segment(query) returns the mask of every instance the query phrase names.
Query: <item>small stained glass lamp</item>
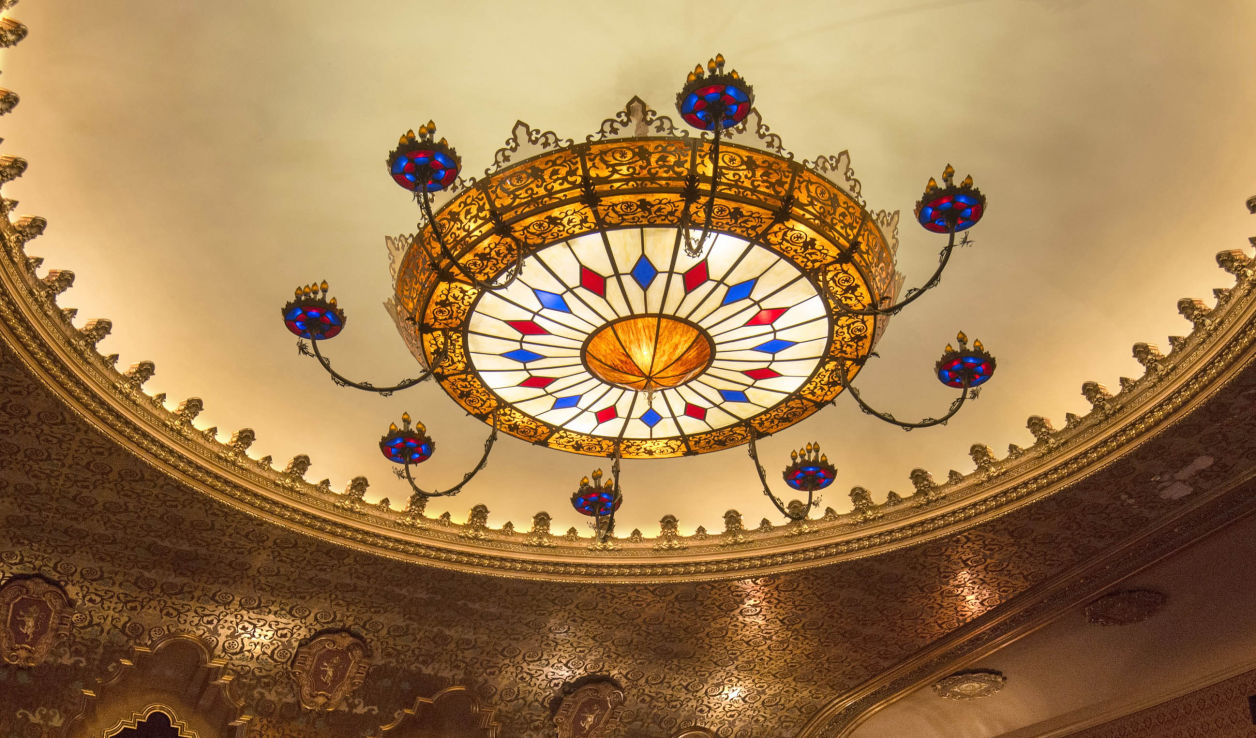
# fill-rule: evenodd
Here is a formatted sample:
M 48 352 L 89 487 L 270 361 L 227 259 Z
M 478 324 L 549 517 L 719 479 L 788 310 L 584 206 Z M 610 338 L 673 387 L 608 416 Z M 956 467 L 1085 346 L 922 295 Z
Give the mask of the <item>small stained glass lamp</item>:
M 822 454 L 818 443 L 808 443 L 803 449 L 791 452 L 791 464 L 783 471 L 783 477 L 788 486 L 796 490 L 807 492 L 817 491 L 830 485 L 835 479 L 836 467 L 827 460 L 827 455 Z
M 303 339 L 323 340 L 335 337 L 343 329 L 346 317 L 343 311 L 337 306 L 335 298 L 328 298 L 328 283 L 324 280 L 321 284 L 297 287 L 294 298 L 283 307 L 283 317 L 285 325 L 290 332 Z
M 741 122 L 748 115 L 753 104 L 753 88 L 734 70 L 726 74 L 724 70 L 725 61 L 721 53 L 709 61 L 705 71 L 700 64 L 688 76 L 686 83 L 677 97 L 677 107 L 684 120 L 698 129 L 708 131 L 730 128 Z
M 391 461 L 398 464 L 418 464 L 430 458 L 434 450 L 434 442 L 426 433 L 426 428 L 421 422 L 411 423 L 411 418 L 407 412 L 402 414 L 402 428 L 390 423 L 389 432 L 381 438 L 379 446 L 384 456 Z
M 607 479 L 603 484 L 601 480 L 603 475 L 602 469 L 597 469 L 592 474 L 592 480 L 588 477 L 582 478 L 578 489 L 571 497 L 572 504 L 576 511 L 586 516 L 599 518 L 609 516 L 619 509 L 623 500 L 622 495 L 616 493 L 613 480 Z
M 389 173 L 400 186 L 412 192 L 423 190 L 433 192 L 444 190 L 454 183 L 459 172 L 461 163 L 456 151 L 444 139 L 434 140 L 435 124 L 431 121 L 420 127 L 418 136 L 412 129 L 400 137 L 398 146 L 388 155 L 387 162 Z
M 975 225 L 984 213 L 986 198 L 973 184 L 971 174 L 958 185 L 954 184 L 954 168 L 948 164 L 943 173 L 943 186 L 939 186 L 935 179 L 930 178 L 921 200 L 917 203 L 915 213 L 920 224 L 927 230 L 937 233 L 946 233 L 964 231 Z
M 974 388 L 988 381 L 994 373 L 996 366 L 995 358 L 986 350 L 980 340 L 975 340 L 971 349 L 967 344 L 967 336 L 962 331 L 957 334 L 958 349 L 948 344 L 943 355 L 935 366 L 939 380 L 945 385 L 954 388 L 968 387 Z

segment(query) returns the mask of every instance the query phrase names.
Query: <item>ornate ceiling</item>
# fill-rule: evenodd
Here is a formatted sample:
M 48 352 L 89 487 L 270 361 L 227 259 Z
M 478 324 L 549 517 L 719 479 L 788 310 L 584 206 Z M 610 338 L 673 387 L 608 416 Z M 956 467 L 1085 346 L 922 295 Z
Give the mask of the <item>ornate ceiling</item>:
M 701 4 L 685 4 L 664 19 L 649 5 L 511 7 L 489 28 L 474 4 L 431 10 L 385 4 L 344 18 L 341 6 L 321 0 L 281 9 L 250 5 L 229 19 L 206 5 L 179 10 L 148 0 L 118 8 L 97 4 L 67 16 L 48 3 L 20 8 L 31 35 L 4 58 L 5 80 L 24 100 L 5 125 L 6 144 L 33 164 L 8 194 L 52 223 L 41 248 L 80 277 L 62 303 L 116 323 L 100 350 L 121 355 L 120 367 L 151 359 L 158 369 L 145 392 L 204 399 L 194 427 L 255 430 L 250 456 L 310 457 L 307 478 L 343 492 L 358 475 L 370 479 L 363 500 L 404 510 L 409 489 L 393 480 L 374 439 L 405 410 L 426 423 L 440 450 L 422 467 L 421 486 L 443 487 L 473 464 L 487 429 L 431 384 L 383 401 L 336 387 L 300 357 L 274 314 L 296 285 L 329 278 L 354 326 L 328 348 L 337 366 L 353 377 L 385 382 L 413 373 L 414 362 L 380 303 L 392 292 L 385 235 L 413 232 L 418 212 L 384 172 L 381 160 L 400 132 L 434 116 L 473 176 L 545 137 L 581 139 L 636 95 L 665 112 L 693 59 L 720 50 L 755 83 L 757 105 L 774 139 L 805 160 L 831 154 L 873 211 L 910 209 L 926 179 L 949 161 L 978 179 L 992 207 L 937 289 L 895 321 L 855 383 L 871 402 L 899 415 L 936 414 L 953 396 L 929 376 L 938 350 L 961 328 L 998 353 L 1000 377 L 945 428 L 904 434 L 863 416 L 849 397 L 761 444 L 766 461 L 820 440 L 839 471 L 822 507 L 851 513 L 850 488 L 865 488 L 873 504 L 912 492 L 911 469 L 967 471 L 971 444 L 1030 446 L 1025 418 L 1087 411 L 1077 387 L 1091 379 L 1115 390 L 1120 376 L 1139 376 L 1127 346 L 1184 332 L 1172 297 L 1209 294 L 1211 253 L 1246 236 L 1241 207 L 1256 152 L 1241 143 L 1256 99 L 1244 82 L 1248 5 L 1227 2 L 1224 36 L 1203 15 L 1172 4 L 1063 2 L 802 5 L 784 11 L 748 2 L 726 7 L 717 24 Z M 746 529 L 781 519 L 763 496 L 743 450 L 625 465 L 626 497 L 617 530 L 656 538 L 671 514 L 681 535 L 721 531 L 727 509 L 741 511 Z M 566 498 L 597 462 L 503 437 L 485 471 L 459 497 L 433 501 L 427 514 L 464 524 L 477 503 L 487 507 L 487 527 L 527 530 L 544 510 L 555 532 L 588 532 Z M 932 238 L 916 227 L 901 229 L 897 264 L 912 286 L 932 270 L 937 250 Z M 413 50 L 413 25 L 442 28 L 447 41 L 476 51 L 441 54 L 415 76 L 398 74 Z M 1189 199 L 1158 185 L 1167 173 L 1189 187 Z M 720 494 L 688 493 L 696 479 Z M 629 33 L 639 45 L 623 49 L 618 34 Z M 942 59 L 950 73 L 926 74 Z
M 927 472 L 912 473 L 913 495 L 873 496 L 860 486 L 821 519 L 781 525 L 728 514 L 721 529 L 681 530 L 675 517 L 663 516 L 657 536 L 636 534 L 599 547 L 575 529 L 564 535 L 542 514 L 516 530 L 477 505 L 463 524 L 422 506 L 367 502 L 365 478 L 354 478 L 341 489 L 308 479 L 309 457 L 282 462 L 252 456 L 253 430 L 222 434 L 198 421 L 204 403 L 148 394 L 154 365 L 106 354 L 109 320 L 82 321 L 60 298 L 74 277 L 37 257 L 44 219 L 20 216 L 9 198 L 0 203 L 0 386 L 0 579 L 38 575 L 63 588 L 74 608 L 62 642 L 34 669 L 3 668 L 3 729 L 47 736 L 95 724 L 91 706 L 111 704 L 109 688 L 148 668 L 187 675 L 184 702 L 214 706 L 211 729 L 261 736 L 406 736 L 459 722 L 441 710 L 460 710 L 483 736 L 542 736 L 553 730 L 551 700 L 571 681 L 590 674 L 610 675 L 626 695 L 617 732 L 626 738 L 713 734 L 726 738 L 836 738 L 889 701 L 1099 595 L 1129 574 L 1256 509 L 1256 277 L 1252 259 L 1223 242 L 1214 308 L 1191 298 L 1177 303 L 1193 330 L 1162 352 L 1142 342 L 1132 350 L 1144 373 L 1106 389 L 1096 381 L 1082 386 L 1088 412 L 1068 415 L 1056 430 L 1041 415 L 1029 418 L 1030 443 L 997 453 L 980 443 L 970 448 L 973 471 L 934 481 Z M 302 643 L 329 629 L 348 631 L 370 647 L 370 669 L 340 710 L 304 710 L 291 668 Z M 0 161 L 5 183 L 23 175 L 26 162 L 11 156 Z M 26 29 L 8 21 L 0 40 L 14 44 Z

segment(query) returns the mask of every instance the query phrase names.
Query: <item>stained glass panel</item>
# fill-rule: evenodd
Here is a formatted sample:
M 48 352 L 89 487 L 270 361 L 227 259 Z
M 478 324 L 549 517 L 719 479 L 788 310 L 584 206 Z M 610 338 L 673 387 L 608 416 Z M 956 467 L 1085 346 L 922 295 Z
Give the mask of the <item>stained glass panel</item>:
M 687 256 L 675 228 L 624 228 L 556 243 L 528 257 L 521 278 L 506 289 L 483 294 L 474 306 L 467 325 L 467 343 L 472 367 L 490 389 L 522 411 L 566 430 L 610 438 L 663 439 L 717 430 L 760 414 L 796 392 L 822 359 L 830 333 L 821 298 L 812 283 L 796 268 L 766 248 L 730 235 L 717 235 L 701 257 Z

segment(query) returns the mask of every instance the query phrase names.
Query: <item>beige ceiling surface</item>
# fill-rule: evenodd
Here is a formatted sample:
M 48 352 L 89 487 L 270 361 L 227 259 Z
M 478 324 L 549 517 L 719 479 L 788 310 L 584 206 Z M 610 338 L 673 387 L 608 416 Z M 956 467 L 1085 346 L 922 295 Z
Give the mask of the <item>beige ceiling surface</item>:
M 439 486 L 462 478 L 488 428 L 460 413 L 435 385 L 382 399 L 337 388 L 295 349 L 278 311 L 295 284 L 326 278 L 351 317 L 347 331 L 326 348 L 347 374 L 384 382 L 416 369 L 382 308 L 390 288 L 383 236 L 414 230 L 415 206 L 384 174 L 383 159 L 399 132 L 434 117 L 473 173 L 485 167 L 517 118 L 567 136 L 581 137 L 636 93 L 665 112 L 691 64 L 721 50 L 755 86 L 760 110 L 789 148 L 806 157 L 849 149 L 870 207 L 910 210 L 924 181 L 950 160 L 990 195 L 990 212 L 934 293 L 897 318 L 858 383 L 868 398 L 901 415 L 937 414 L 951 397 L 929 377 L 935 356 L 957 328 L 981 338 L 999 357 L 999 374 L 977 401 L 946 428 L 904 434 L 860 414 L 848 399 L 760 447 L 773 460 L 807 440 L 820 440 L 840 470 L 826 504 L 845 510 L 848 487 L 908 491 L 911 467 L 969 469 L 968 445 L 1026 443 L 1025 417 L 1085 410 L 1080 383 L 1140 374 L 1128 346 L 1190 329 L 1173 308 L 1180 296 L 1205 296 L 1220 283 L 1211 254 L 1242 245 L 1251 226 L 1241 202 L 1252 193 L 1256 91 L 1249 83 L 1256 7 L 1246 3 L 1036 1 L 752 4 L 646 3 L 613 7 L 580 3 L 376 3 L 354 8 L 322 1 L 223 4 L 136 2 L 21 6 L 31 37 L 3 56 L 4 83 L 24 99 L 4 125 L 6 152 L 29 158 L 31 170 L 7 192 L 51 223 L 35 251 L 80 276 L 64 303 L 115 322 L 101 350 L 158 363 L 149 390 L 206 399 L 199 424 L 258 430 L 257 454 L 312 456 L 310 479 L 370 476 L 369 499 L 406 497 L 374 445 L 389 421 L 407 409 L 426 423 L 440 446 L 422 481 Z M 753 520 L 770 512 L 741 448 L 706 457 L 625 464 L 621 528 L 654 531 L 663 513 L 718 529 L 723 511 L 734 506 Z M 429 507 L 461 518 L 476 501 L 488 504 L 495 524 L 549 510 L 558 529 L 578 523 L 565 498 L 593 461 L 503 438 L 487 469 L 459 498 Z M 908 223 L 901 232 L 900 268 L 918 284 L 941 244 Z
M 1121 588 L 1151 588 L 1167 594 L 1165 609 L 1145 622 L 1121 627 L 1089 625 L 1080 610 L 971 665 L 1002 670 L 1008 678 L 1007 687 L 989 698 L 969 701 L 942 700 L 929 687 L 913 693 L 883 710 L 850 734 L 855 738 L 894 738 L 912 735 L 944 735 L 956 738 L 1035 738 L 1069 734 L 1087 723 L 1123 715 L 1256 667 L 1256 631 L 1251 626 L 1251 614 L 1256 604 L 1256 576 L 1248 564 L 1256 553 L 1256 519 L 1248 518 L 1122 584 Z

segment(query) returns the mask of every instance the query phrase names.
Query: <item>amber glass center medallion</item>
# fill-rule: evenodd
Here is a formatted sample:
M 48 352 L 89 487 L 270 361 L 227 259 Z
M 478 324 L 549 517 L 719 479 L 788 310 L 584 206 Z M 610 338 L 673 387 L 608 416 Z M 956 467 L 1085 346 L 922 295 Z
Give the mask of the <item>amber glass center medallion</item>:
M 663 315 L 642 315 L 627 317 L 608 323 L 591 334 L 582 351 L 584 363 L 592 374 L 607 383 L 631 390 L 650 392 L 677 387 L 698 376 L 710 366 L 714 352 L 712 340 L 703 329 L 687 321 Z

